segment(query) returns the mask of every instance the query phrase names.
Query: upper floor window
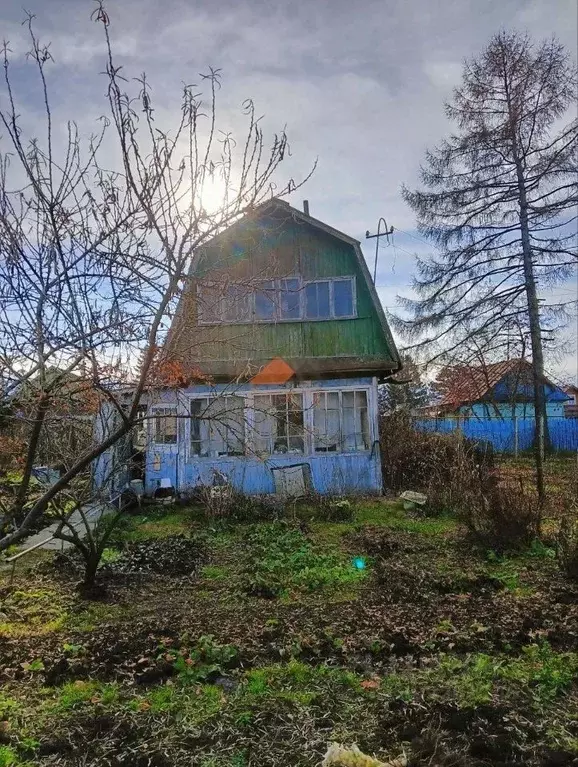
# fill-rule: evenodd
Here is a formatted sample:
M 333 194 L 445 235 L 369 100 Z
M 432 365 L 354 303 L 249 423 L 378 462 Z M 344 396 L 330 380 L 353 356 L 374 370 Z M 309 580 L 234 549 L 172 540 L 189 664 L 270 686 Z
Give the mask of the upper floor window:
M 341 277 L 307 282 L 303 283 L 297 276 L 281 279 L 255 281 L 251 283 L 229 283 L 225 285 L 219 285 L 215 283 L 201 283 L 198 288 L 199 318 L 200 322 L 206 324 L 227 323 L 292 321 L 340 318 L 351 318 L 356 316 L 355 295 L 355 277 Z
M 355 316 L 354 303 L 354 278 L 347 277 L 321 281 L 308 282 L 305 287 L 305 318 L 310 319 L 347 318 Z

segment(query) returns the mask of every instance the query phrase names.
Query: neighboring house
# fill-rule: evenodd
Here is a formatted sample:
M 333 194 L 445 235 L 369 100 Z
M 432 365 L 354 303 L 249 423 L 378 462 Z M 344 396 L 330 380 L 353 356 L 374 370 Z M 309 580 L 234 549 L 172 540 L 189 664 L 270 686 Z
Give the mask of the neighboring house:
M 565 415 L 568 418 L 578 418 L 578 386 L 572 385 L 573 384 L 563 387 L 564 392 L 567 394 L 570 399 L 564 407 Z
M 148 428 L 144 477 L 147 493 L 168 484 L 182 492 L 225 481 L 247 494 L 286 492 L 297 495 L 305 489 L 321 493 L 379 493 L 382 486 L 378 434 L 378 383 L 401 368 L 399 357 L 358 241 L 275 198 L 228 228 L 196 253 L 160 362 L 177 371 L 185 385 L 162 388 L 148 395 Z
M 442 398 L 433 406 L 428 406 L 428 416 L 434 411 L 436 415 L 474 417 L 484 420 L 493 419 L 532 418 L 534 414 L 533 396 L 534 392 L 531 363 L 524 359 L 515 359 L 482 366 L 456 366 L 445 369 L 439 377 L 437 386 Z M 544 377 L 547 417 L 564 417 L 564 408 L 570 397 L 563 389 Z

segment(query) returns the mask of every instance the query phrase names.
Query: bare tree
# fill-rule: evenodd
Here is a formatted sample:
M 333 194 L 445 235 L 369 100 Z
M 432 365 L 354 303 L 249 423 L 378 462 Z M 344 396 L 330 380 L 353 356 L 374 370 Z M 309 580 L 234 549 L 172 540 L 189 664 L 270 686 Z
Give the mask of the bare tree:
M 418 261 L 418 276 L 413 284 L 420 297 L 416 300 L 401 300 L 411 319 L 398 319 L 396 324 L 413 346 L 429 347 L 432 359 L 456 354 L 475 336 L 478 354 L 508 344 L 513 329 L 522 329 L 532 353 L 536 433 L 535 452 L 539 501 L 544 502 L 543 462 L 546 420 L 544 385 L 544 337 L 564 319 L 571 305 L 563 301 L 546 302 L 541 292 L 567 279 L 576 265 L 576 154 L 578 130 L 576 120 L 563 124 L 576 95 L 576 70 L 562 46 L 555 39 L 535 45 L 528 37 L 504 31 L 494 36 L 479 58 L 466 62 L 461 86 L 455 89 L 452 102 L 446 105 L 447 117 L 456 124 L 456 132 L 427 154 L 420 173 L 424 189 L 404 190 L 404 197 L 417 215 L 420 232 L 437 246 L 441 254 Z
M 49 507 L 64 492 L 69 493 L 77 477 L 87 478 L 94 460 L 129 433 L 140 419 L 139 404 L 158 367 L 159 352 L 196 249 L 237 219 L 273 195 L 282 196 L 298 187 L 293 180 L 278 190 L 273 180 L 289 149 L 285 131 L 275 135 L 268 148 L 251 100 L 243 104 L 247 130 L 241 142 L 218 130 L 216 107 L 221 73 L 214 69 L 201 76 L 201 86 L 184 84 L 177 123 L 166 128 L 156 119 L 151 88 L 146 75 L 126 80 L 115 60 L 108 13 L 100 1 L 92 18 L 101 26 L 106 46 L 107 107 L 98 133 L 84 140 L 75 121 L 68 122 L 65 142 L 55 127 L 49 84 L 51 53 L 35 34 L 32 15 L 27 20 L 31 46 L 28 57 L 40 82 L 45 122 L 29 130 L 20 117 L 8 43 L 4 47 L 5 90 L 0 103 L 0 120 L 3 131 L 0 160 L 0 348 L 5 402 L 28 386 L 27 407 L 14 415 L 27 425 L 28 435 L 18 492 L 0 518 L 0 551 L 25 537 Z M 57 400 L 65 396 L 72 375 L 86 383 L 98 407 L 106 402 L 116 415 L 115 426 L 72 456 L 59 479 L 31 500 L 30 487 L 43 435 Z M 206 203 L 206 188 L 217 185 L 221 189 L 220 203 L 210 210 Z M 111 156 L 118 156 L 118 166 L 111 169 Z

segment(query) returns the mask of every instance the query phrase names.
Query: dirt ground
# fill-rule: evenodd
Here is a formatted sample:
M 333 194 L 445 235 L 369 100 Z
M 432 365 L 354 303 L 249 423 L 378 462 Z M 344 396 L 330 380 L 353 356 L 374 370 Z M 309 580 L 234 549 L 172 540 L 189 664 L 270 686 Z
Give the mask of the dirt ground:
M 3 568 L 0 583 L 0 765 L 87 766 L 312 767 L 319 764 L 330 742 L 357 743 L 362 750 L 383 759 L 406 755 L 408 766 L 578 765 L 578 586 L 561 577 L 552 549 L 539 542 L 523 555 L 507 556 L 472 550 L 452 518 L 417 518 L 393 501 L 364 500 L 322 513 L 333 521 L 321 521 L 316 509 L 302 508 L 288 520 L 224 526 L 202 520 L 195 508 L 150 508 L 127 521 L 107 551 L 101 577 L 107 596 L 90 603 L 79 598 L 74 588 L 79 576 L 74 563 L 40 552 L 11 572 Z

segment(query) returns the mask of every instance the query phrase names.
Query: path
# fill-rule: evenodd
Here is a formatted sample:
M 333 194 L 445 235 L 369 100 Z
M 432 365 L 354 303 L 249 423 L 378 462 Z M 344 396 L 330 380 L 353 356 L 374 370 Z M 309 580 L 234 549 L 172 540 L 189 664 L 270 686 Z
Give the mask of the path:
M 40 548 L 50 550 L 61 550 L 70 548 L 72 544 L 66 541 L 53 538 L 52 536 L 59 526 L 60 522 L 56 522 L 25 539 L 21 553 L 36 548 Z M 107 507 L 101 504 L 96 503 L 87 505 L 84 512 L 91 530 L 93 529 L 100 518 L 107 510 Z M 70 518 L 70 522 L 73 526 L 82 528 L 84 523 L 79 512 L 75 510 Z

